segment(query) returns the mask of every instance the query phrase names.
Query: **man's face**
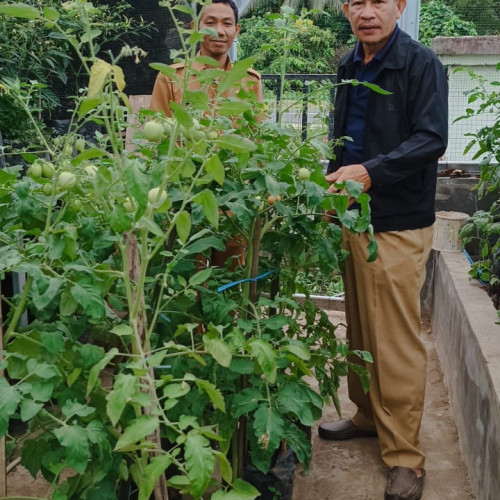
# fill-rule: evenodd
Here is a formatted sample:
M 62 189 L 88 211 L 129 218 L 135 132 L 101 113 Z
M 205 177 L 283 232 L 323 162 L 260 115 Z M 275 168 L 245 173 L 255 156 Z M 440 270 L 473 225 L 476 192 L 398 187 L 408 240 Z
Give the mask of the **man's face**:
M 209 35 L 205 36 L 200 46 L 201 53 L 216 59 L 226 55 L 240 30 L 240 26 L 235 24 L 235 16 L 233 10 L 228 4 L 220 3 L 214 3 L 204 7 L 199 24 L 199 29 L 209 28 L 214 29 L 217 33 L 219 37 L 214 37 Z
M 344 12 L 350 23 L 353 32 L 357 39 L 365 46 L 373 48 L 378 51 L 386 44 L 395 28 L 397 20 L 401 15 L 406 5 L 406 0 L 351 0 L 343 4 Z

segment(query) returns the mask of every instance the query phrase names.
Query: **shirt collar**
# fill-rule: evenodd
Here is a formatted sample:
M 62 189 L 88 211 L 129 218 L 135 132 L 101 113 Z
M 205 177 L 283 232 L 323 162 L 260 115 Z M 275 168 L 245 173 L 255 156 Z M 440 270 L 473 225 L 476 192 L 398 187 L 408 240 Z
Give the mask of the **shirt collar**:
M 393 44 L 400 30 L 397 24 L 390 38 L 384 47 L 375 55 L 374 60 L 381 62 L 385 57 L 390 48 Z M 354 55 L 354 62 L 357 63 L 362 62 L 364 57 L 364 53 L 362 45 L 359 41 L 356 45 Z

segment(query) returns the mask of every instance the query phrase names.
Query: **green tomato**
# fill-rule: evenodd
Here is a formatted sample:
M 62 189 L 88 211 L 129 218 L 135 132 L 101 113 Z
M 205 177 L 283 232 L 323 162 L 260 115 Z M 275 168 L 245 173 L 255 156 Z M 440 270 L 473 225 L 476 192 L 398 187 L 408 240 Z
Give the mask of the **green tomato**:
M 76 184 L 77 179 L 75 175 L 70 172 L 64 171 L 59 174 L 58 181 L 58 185 L 61 190 L 69 190 L 73 188 Z
M 214 130 L 212 130 L 208 132 L 207 137 L 210 140 L 216 140 L 219 136 L 218 132 Z
M 85 173 L 88 177 L 94 179 L 97 174 L 98 169 L 97 168 L 95 165 L 89 164 L 84 167 L 84 171 Z
M 81 138 L 78 138 L 75 142 L 75 147 L 79 152 L 83 152 L 85 148 L 86 142 L 85 144 L 85 139 Z
M 134 206 L 129 198 L 123 203 L 123 206 L 126 212 L 129 213 L 133 213 L 135 209 L 134 210 Z
M 55 168 L 53 164 L 49 162 L 43 162 L 42 165 L 42 173 L 43 177 L 47 178 L 51 178 L 54 176 L 55 172 Z
M 304 168 L 300 168 L 298 172 L 298 178 L 302 180 L 309 180 L 311 173 L 309 169 L 302 167 Z
M 64 145 L 63 151 L 63 155 L 67 157 L 71 157 L 73 154 L 73 147 L 71 144 L 68 143 Z
M 148 200 L 154 207 L 158 207 L 162 205 L 166 200 L 167 199 L 167 195 L 165 191 L 162 191 L 160 198 L 159 196 L 158 196 L 160 188 L 156 187 L 157 188 L 152 188 L 148 193 Z
M 152 120 L 145 124 L 143 129 L 143 133 L 146 139 L 152 142 L 158 142 L 162 139 L 164 132 L 164 128 L 158 121 Z
M 48 184 L 44 184 L 42 188 L 42 192 L 47 196 L 51 196 L 53 193 L 53 188 L 51 184 L 47 183 Z
M 198 120 L 193 118 L 193 124 L 190 128 L 181 127 L 182 133 L 186 139 L 191 140 L 194 142 L 199 142 L 205 138 L 205 134 L 202 127 L 198 121 Z
M 81 210 L 82 206 L 81 201 L 77 199 L 73 199 L 69 205 L 69 207 L 72 211 L 77 212 Z
M 40 162 L 35 162 L 30 166 L 29 170 L 29 174 L 33 179 L 37 179 L 41 178 L 43 174 L 43 170 L 42 165 Z
M 173 118 L 166 118 L 162 125 L 163 125 L 163 127 L 165 134 L 170 135 L 173 131 L 175 124 L 175 123 Z

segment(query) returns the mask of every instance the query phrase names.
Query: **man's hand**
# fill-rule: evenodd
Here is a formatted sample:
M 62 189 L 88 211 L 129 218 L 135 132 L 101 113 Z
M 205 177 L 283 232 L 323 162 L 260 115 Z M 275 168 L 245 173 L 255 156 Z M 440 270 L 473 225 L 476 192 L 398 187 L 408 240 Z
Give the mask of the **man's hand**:
M 364 165 L 360 164 L 354 164 L 339 168 L 336 172 L 327 175 L 325 178 L 327 182 L 332 183 L 328 190 L 331 194 L 339 190 L 333 185 L 336 183 L 341 183 L 347 180 L 352 180 L 363 184 L 363 192 L 366 192 L 371 186 L 371 179 Z

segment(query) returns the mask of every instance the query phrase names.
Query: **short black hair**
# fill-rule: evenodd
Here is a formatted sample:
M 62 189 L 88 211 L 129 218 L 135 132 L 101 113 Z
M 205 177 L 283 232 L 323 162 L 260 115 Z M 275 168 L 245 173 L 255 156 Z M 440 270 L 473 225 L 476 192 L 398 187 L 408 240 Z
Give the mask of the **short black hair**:
M 197 5 L 196 11 L 198 15 L 200 14 L 203 8 L 207 5 L 213 4 L 220 3 L 225 4 L 230 6 L 233 11 L 235 18 L 235 24 L 238 24 L 238 19 L 239 15 L 238 12 L 238 8 L 234 2 L 233 0 L 212 0 L 211 2 L 206 4 L 206 5 L 202 5 L 198 2 Z

